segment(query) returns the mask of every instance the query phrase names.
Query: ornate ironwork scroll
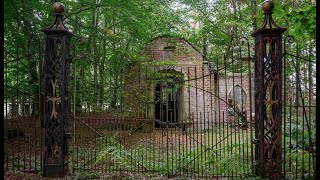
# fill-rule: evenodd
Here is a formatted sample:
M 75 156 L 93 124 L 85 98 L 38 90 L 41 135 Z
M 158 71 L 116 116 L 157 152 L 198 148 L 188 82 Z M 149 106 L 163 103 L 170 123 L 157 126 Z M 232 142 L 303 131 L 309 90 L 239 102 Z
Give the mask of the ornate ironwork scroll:
M 252 35 L 255 39 L 255 109 L 256 129 L 255 134 L 256 138 L 254 142 L 256 145 L 256 175 L 263 177 L 267 177 L 270 179 L 281 179 L 282 177 L 281 173 L 282 169 L 281 144 L 281 137 L 282 133 L 281 129 L 282 113 L 282 79 L 281 75 L 282 67 L 282 33 L 287 30 L 278 26 L 272 19 L 272 12 L 274 5 L 272 1 L 268 0 L 263 3 L 262 8 L 264 11 L 265 17 L 262 26 L 256 31 Z
M 61 177 L 65 176 L 68 170 L 68 160 L 67 133 L 69 105 L 68 79 L 69 69 L 69 44 L 72 33 L 64 26 L 63 19 L 63 14 L 64 8 L 63 4 L 56 2 L 53 6 L 55 13 L 55 20 L 51 26 L 43 30 L 46 36 L 46 49 L 44 70 L 45 74 L 45 94 L 46 100 L 44 106 L 45 139 L 45 150 L 43 168 L 44 176 L 51 177 Z

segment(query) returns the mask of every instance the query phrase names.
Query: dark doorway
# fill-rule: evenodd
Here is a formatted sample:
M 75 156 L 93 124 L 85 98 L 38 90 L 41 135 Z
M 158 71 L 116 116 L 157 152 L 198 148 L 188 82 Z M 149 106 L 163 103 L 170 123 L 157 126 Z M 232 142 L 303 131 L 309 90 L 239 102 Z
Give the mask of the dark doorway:
M 176 77 L 172 77 L 167 81 L 169 82 L 162 83 L 158 83 L 155 88 L 155 113 L 156 125 L 155 123 L 156 128 L 172 126 L 172 127 L 176 126 L 176 123 L 178 123 L 179 113 L 179 108 L 180 102 L 179 102 L 181 91 L 181 86 L 177 83 L 177 79 Z

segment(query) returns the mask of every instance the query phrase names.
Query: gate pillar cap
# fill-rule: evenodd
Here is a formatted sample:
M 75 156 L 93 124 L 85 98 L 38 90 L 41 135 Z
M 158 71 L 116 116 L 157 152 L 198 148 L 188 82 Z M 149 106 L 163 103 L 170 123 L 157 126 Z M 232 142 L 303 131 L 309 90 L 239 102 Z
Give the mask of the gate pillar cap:
M 73 36 L 73 33 L 70 31 L 68 29 L 64 24 L 63 14 L 65 9 L 63 4 L 60 2 L 55 2 L 52 6 L 53 10 L 55 13 L 55 18 L 52 24 L 48 27 L 42 30 L 45 34 L 50 35 L 58 36 L 65 35 L 71 37 Z
M 269 13 L 272 12 L 273 8 L 274 10 L 274 4 L 271 0 L 267 0 L 265 1 L 264 1 L 262 5 L 262 9 L 265 13 Z
M 251 35 L 254 37 L 258 37 L 258 36 L 263 34 L 267 35 L 267 36 L 280 34 L 280 35 L 288 28 L 283 28 L 276 24 L 273 19 L 272 16 L 272 11 L 274 8 L 274 3 L 270 0 L 265 0 L 262 5 L 262 9 L 264 12 L 264 19 L 262 24 L 259 29 L 258 29 L 254 32 Z
M 53 5 L 53 9 L 55 13 L 60 13 L 60 14 L 64 12 L 64 5 L 60 2 L 55 2 Z

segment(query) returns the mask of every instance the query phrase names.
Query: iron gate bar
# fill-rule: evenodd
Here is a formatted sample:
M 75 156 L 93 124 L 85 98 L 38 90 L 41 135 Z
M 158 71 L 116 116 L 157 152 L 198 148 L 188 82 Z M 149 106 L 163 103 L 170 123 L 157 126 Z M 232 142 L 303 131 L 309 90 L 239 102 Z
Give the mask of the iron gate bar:
M 235 63 L 234 52 L 234 48 L 231 48 L 231 61 L 232 65 L 231 63 L 232 67 L 231 68 L 233 69 L 232 74 L 232 89 L 233 97 L 235 93 L 235 81 L 234 77 L 235 73 L 234 75 Z M 237 134 L 238 133 L 234 133 L 234 142 L 233 143 L 232 135 L 233 133 L 231 133 L 231 149 L 236 142 L 236 138 Z M 233 109 L 237 109 L 236 108 L 235 98 L 234 98 L 233 103 Z M 237 172 L 238 171 L 234 172 L 234 170 L 231 171 L 233 177 L 234 173 L 235 173 L 235 176 L 237 176 Z M 238 121 L 238 116 L 237 119 L 236 121 Z M 232 153 L 231 151 L 230 154 Z M 235 131 L 236 132 L 236 128 Z
M 249 39 L 245 37 L 241 37 L 240 40 L 240 41 L 242 45 L 246 45 L 247 51 L 247 57 L 243 57 L 241 53 L 241 47 L 243 46 L 240 46 L 240 60 L 245 61 L 249 62 L 248 63 L 247 68 L 248 66 L 249 82 L 249 109 L 250 133 L 250 139 L 253 139 L 252 128 L 253 123 L 252 114 L 252 100 L 251 77 L 251 61 L 253 61 L 253 59 L 250 54 L 250 50 Z M 251 157 L 254 157 L 253 152 L 253 145 L 251 142 Z M 251 164 L 253 167 L 254 163 L 254 160 L 255 159 L 251 158 Z M 248 164 L 249 162 L 249 158 L 247 153 Z M 247 152 L 249 152 L 248 145 L 247 147 Z M 248 139 L 248 133 L 247 136 L 247 142 L 249 142 Z M 254 174 L 254 170 L 252 170 L 252 174 Z

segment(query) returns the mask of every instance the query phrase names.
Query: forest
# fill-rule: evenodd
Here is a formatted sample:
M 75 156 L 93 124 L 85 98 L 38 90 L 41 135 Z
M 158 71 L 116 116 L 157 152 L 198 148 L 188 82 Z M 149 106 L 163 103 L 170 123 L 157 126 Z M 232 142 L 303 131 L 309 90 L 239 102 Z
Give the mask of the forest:
M 257 29 L 262 21 L 263 15 L 260 7 L 263 1 L 249 0 L 177 0 L 142 1 L 138 0 L 120 1 L 115 0 L 107 1 L 100 0 L 92 1 L 70 1 L 63 1 L 65 8 L 65 24 L 74 34 L 71 45 L 72 62 L 78 61 L 77 65 L 78 77 L 85 81 L 88 86 L 94 87 L 95 97 L 82 97 L 86 99 L 107 99 L 113 95 L 108 93 L 108 87 L 112 89 L 118 83 L 115 79 L 119 76 L 123 69 L 132 62 L 141 60 L 141 50 L 154 38 L 160 35 L 171 35 L 177 37 L 183 37 L 201 50 L 208 61 L 222 62 L 224 56 L 231 56 L 232 47 L 239 43 L 241 37 L 248 37 L 252 43 L 251 33 Z M 37 95 L 42 69 L 41 60 L 44 56 L 43 52 L 44 46 L 44 34 L 40 31 L 52 23 L 54 15 L 52 8 L 53 1 L 31 1 L 27 3 L 23 1 L 4 1 L 4 44 L 5 48 L 4 63 L 8 71 L 5 75 L 8 83 L 6 89 L 19 89 L 19 92 L 8 91 L 7 97 L 13 97 L 13 93 L 19 93 L 21 98 L 30 91 Z M 316 34 L 315 25 L 315 1 L 309 0 L 298 1 L 294 0 L 277 0 L 273 18 L 280 26 L 289 28 L 285 34 L 294 36 L 300 47 L 314 46 Z M 89 90 L 83 83 L 78 83 L 78 92 Z M 314 58 L 315 47 L 311 53 Z M 16 72 L 16 66 L 22 71 Z M 17 77 L 20 83 L 14 82 Z M 305 65 L 301 62 L 300 67 Z M 102 94 L 107 97 L 101 98 Z

